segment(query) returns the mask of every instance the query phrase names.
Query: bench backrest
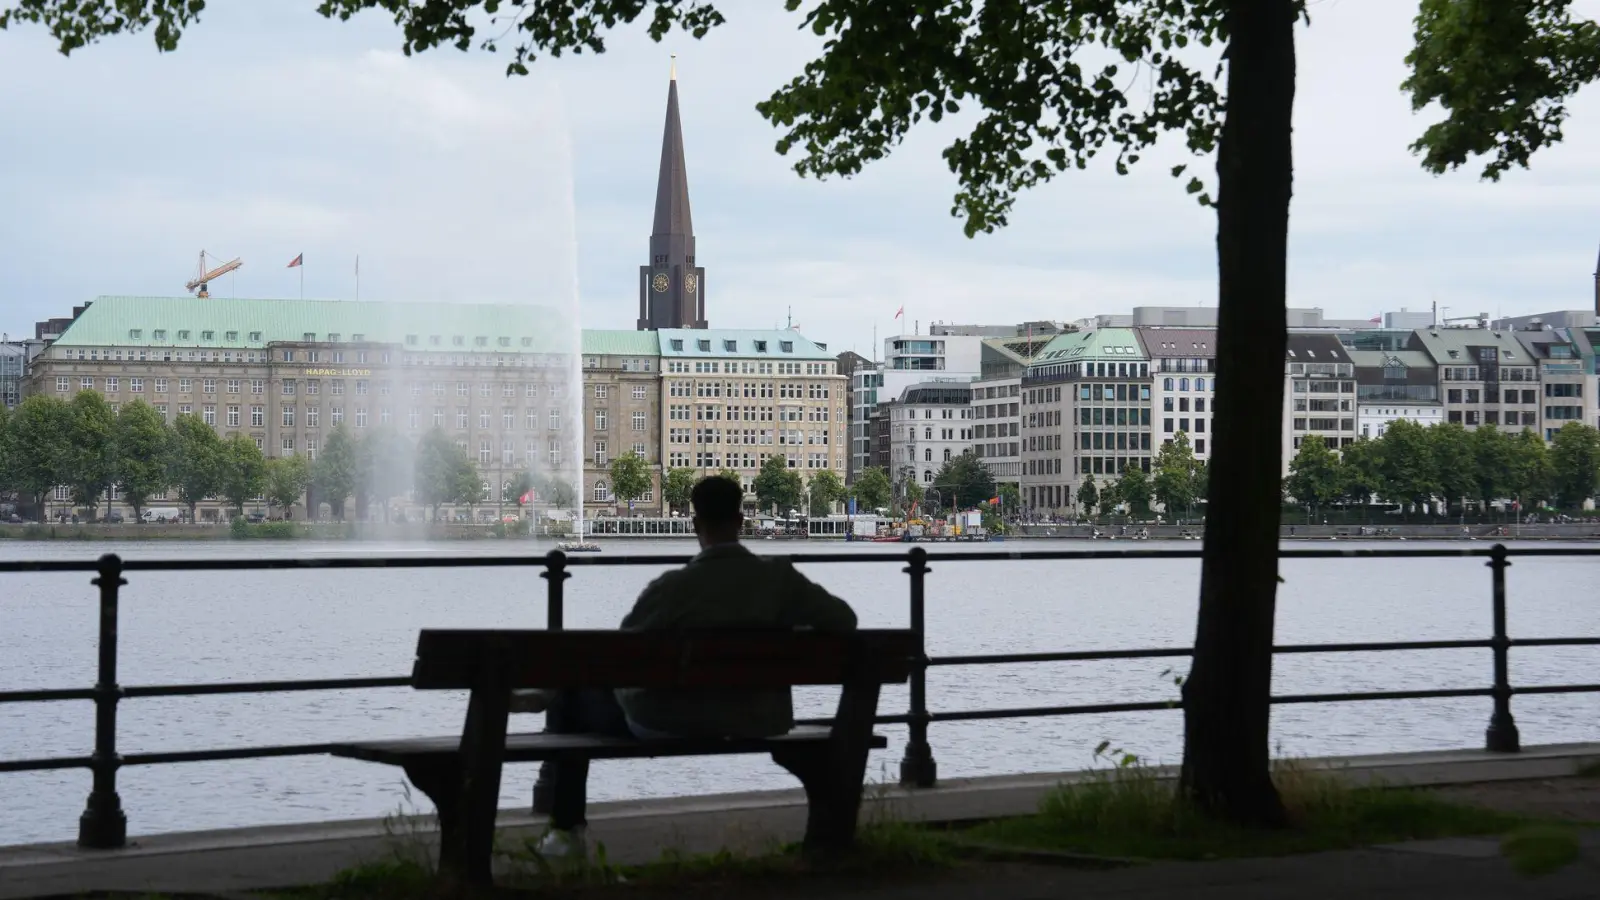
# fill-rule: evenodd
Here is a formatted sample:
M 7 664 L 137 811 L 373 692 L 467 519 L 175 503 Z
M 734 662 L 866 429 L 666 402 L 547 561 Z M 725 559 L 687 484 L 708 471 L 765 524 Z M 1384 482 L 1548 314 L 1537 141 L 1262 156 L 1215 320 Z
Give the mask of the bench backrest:
M 883 684 L 906 682 L 919 654 L 915 633 L 908 630 L 863 630 L 847 633 L 758 630 L 719 630 L 635 632 L 588 630 L 426 630 L 420 632 L 412 684 L 417 689 L 467 689 L 491 684 L 508 688 L 774 688 L 798 685 Z

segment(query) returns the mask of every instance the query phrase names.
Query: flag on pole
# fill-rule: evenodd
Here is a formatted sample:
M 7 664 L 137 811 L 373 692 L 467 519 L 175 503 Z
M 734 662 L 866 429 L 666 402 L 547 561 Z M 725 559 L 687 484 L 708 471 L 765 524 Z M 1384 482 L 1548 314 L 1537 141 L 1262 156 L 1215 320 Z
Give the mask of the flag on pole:
M 286 267 L 291 268 L 303 266 L 303 252 L 294 258 Z
M 1369 323 L 1379 324 L 1382 322 L 1382 318 L 1381 314 L 1368 319 Z
M 532 501 L 532 491 L 521 494 L 518 501 L 520 505 L 525 505 Z
M 894 317 L 894 319 L 898 320 L 902 317 L 904 310 L 903 304 L 897 311 Z

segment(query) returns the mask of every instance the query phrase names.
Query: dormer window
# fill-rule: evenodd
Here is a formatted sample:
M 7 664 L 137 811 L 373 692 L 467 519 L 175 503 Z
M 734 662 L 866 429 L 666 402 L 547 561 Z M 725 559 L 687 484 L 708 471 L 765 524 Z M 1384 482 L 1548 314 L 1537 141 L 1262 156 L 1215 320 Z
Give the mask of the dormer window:
M 761 340 L 755 340 L 754 345 L 755 351 L 759 353 L 767 353 L 768 351 L 767 341 Z
M 731 353 L 736 352 L 737 346 L 737 342 L 734 340 L 724 340 L 723 345 L 724 351 Z
M 163 329 L 158 329 L 153 332 L 153 339 L 157 341 L 165 341 L 167 338 L 167 331 Z
M 238 331 L 227 331 L 225 334 L 225 340 L 229 342 L 238 342 Z
M 131 329 L 129 332 L 129 338 L 133 340 L 138 340 L 142 338 L 142 329 Z
M 316 333 L 303 333 L 303 341 L 307 343 L 314 343 L 316 340 Z
M 178 340 L 182 341 L 186 341 L 190 339 L 191 333 L 189 330 L 180 330 L 178 333 Z
M 474 340 L 474 345 L 478 347 L 487 347 L 487 337 L 483 336 L 477 336 Z
M 465 346 L 464 336 L 452 336 L 452 342 L 453 346 Z
M 1296 352 L 1292 349 L 1287 350 L 1288 355 L 1291 359 L 1296 357 Z
M 360 342 L 364 341 L 364 334 L 353 334 L 351 338 L 353 342 Z
M 413 334 L 409 334 L 404 336 L 404 342 L 406 346 L 415 346 L 418 342 L 418 336 Z
M 792 353 L 794 345 L 792 341 L 780 341 L 780 351 L 784 353 Z
M 702 352 L 709 352 L 711 349 L 711 342 L 707 339 L 697 340 L 697 349 Z
M 521 340 L 521 347 L 527 348 L 532 346 L 532 341 L 531 337 L 523 337 Z
M 214 331 L 207 330 L 202 332 L 202 340 L 208 343 L 214 341 Z
M 441 336 L 437 335 L 431 335 L 429 338 L 429 346 L 441 346 Z
M 258 331 L 253 331 L 249 333 L 249 340 L 252 342 L 260 342 L 262 338 L 262 332 Z
M 672 350 L 677 351 L 682 351 L 684 348 L 684 343 L 682 339 L 670 339 L 670 345 Z
M 329 333 L 327 336 L 327 342 L 338 342 L 340 339 L 340 333 Z
M 498 340 L 498 345 L 501 347 L 509 347 L 511 343 L 509 337 L 500 337 Z
M 1453 359 L 1457 359 L 1461 356 L 1459 350 L 1451 349 L 1447 351 L 1449 358 Z

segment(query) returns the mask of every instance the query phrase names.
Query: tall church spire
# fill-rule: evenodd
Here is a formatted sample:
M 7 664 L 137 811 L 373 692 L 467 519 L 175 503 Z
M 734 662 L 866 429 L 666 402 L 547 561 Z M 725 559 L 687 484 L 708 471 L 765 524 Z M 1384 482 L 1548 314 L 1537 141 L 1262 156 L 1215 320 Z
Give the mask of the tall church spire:
M 671 69 L 650 247 L 651 263 L 640 268 L 640 312 L 637 326 L 639 330 L 654 330 L 662 328 L 706 328 L 704 268 L 696 264 L 695 245 L 688 190 L 674 55 Z

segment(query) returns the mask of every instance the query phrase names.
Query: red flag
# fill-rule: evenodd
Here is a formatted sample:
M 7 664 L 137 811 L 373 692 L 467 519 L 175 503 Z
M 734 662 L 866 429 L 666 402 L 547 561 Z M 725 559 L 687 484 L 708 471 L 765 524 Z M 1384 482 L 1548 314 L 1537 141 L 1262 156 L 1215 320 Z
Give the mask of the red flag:
M 303 265 L 303 252 L 294 258 L 288 265 L 289 268 L 300 267 Z
M 1375 316 L 1368 320 L 1370 323 L 1381 324 L 1382 320 L 1381 314 L 1377 316 Z
M 903 304 L 897 311 L 894 317 L 897 320 L 902 317 L 904 310 Z
M 524 505 L 531 502 L 532 496 L 532 491 L 526 492 L 519 497 L 519 504 Z

